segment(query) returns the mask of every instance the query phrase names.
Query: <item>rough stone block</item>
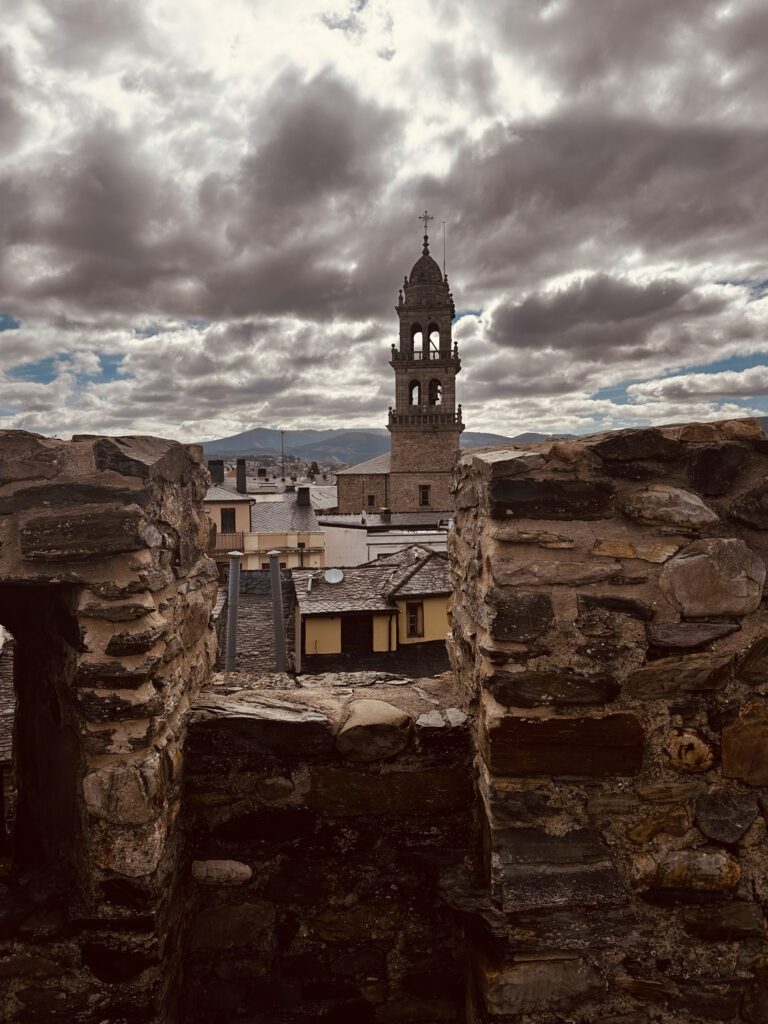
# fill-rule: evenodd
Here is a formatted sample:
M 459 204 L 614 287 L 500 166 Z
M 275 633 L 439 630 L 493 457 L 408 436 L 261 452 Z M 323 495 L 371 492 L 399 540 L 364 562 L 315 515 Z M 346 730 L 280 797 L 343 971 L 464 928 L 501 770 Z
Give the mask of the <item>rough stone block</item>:
M 340 817 L 442 814 L 466 808 L 471 800 L 472 787 L 470 775 L 462 767 L 451 770 L 433 769 L 413 771 L 393 771 L 381 774 L 369 774 L 359 770 L 328 767 L 311 768 L 311 785 L 308 801 L 310 808 L 327 815 Z
M 741 709 L 738 717 L 724 727 L 722 735 L 722 751 L 723 775 L 727 778 L 735 778 L 754 786 L 768 786 L 768 704 L 764 701 L 753 701 Z
M 635 860 L 639 883 L 651 890 L 675 891 L 682 893 L 705 893 L 724 892 L 736 887 L 741 877 L 741 867 L 736 857 L 723 849 L 712 847 L 669 851 L 658 860 L 646 855 L 638 855 Z
M 363 699 L 352 702 L 349 716 L 336 737 L 336 748 L 346 759 L 357 762 L 370 762 L 394 757 L 407 747 L 412 730 L 413 721 L 410 715 L 391 704 L 382 700 Z
M 738 791 L 719 788 L 707 794 L 703 794 L 696 800 L 696 823 L 701 832 L 710 839 L 731 844 L 736 843 L 753 823 L 758 813 L 757 799 L 751 793 L 742 793 Z
M 554 614 L 551 597 L 547 593 L 526 592 L 507 590 L 496 590 L 491 593 L 487 611 L 488 626 L 492 637 L 497 640 L 526 642 L 542 636 L 554 622 Z
M 708 905 L 704 907 L 691 907 L 683 910 L 682 917 L 685 929 L 693 936 L 709 941 L 728 942 L 752 938 L 763 939 L 766 935 L 766 922 L 761 907 L 754 903 L 733 901 L 729 903 Z
M 192 950 L 213 952 L 249 948 L 265 952 L 271 949 L 274 940 L 275 908 L 271 903 L 257 901 L 248 903 L 215 905 L 200 911 L 192 921 L 190 927 L 190 938 Z
M 481 743 L 486 762 L 491 772 L 518 776 L 523 775 L 582 776 L 631 775 L 639 771 L 642 765 L 644 733 L 639 718 L 631 712 L 623 712 L 586 715 L 558 715 L 542 710 L 531 711 L 527 714 L 511 714 L 487 696 L 483 700 L 481 720 Z
M 664 699 L 684 693 L 699 692 L 707 692 L 723 689 L 730 677 L 733 658 L 729 655 L 718 656 L 707 653 L 689 655 L 684 658 L 664 658 L 653 661 L 631 673 L 627 679 L 628 692 L 633 696 L 643 699 Z
M 484 965 L 479 968 L 479 985 L 486 1011 L 492 1017 L 505 1017 L 515 1014 L 562 1010 L 581 1001 L 585 1002 L 598 996 L 604 991 L 605 985 L 595 970 L 583 961 L 576 959 L 540 960 L 497 966 Z
M 611 517 L 614 511 L 614 488 L 609 482 L 600 481 L 537 479 L 514 479 L 494 481 L 487 487 L 492 518 L 502 519 L 512 516 L 520 518 L 551 520 L 595 520 Z
M 691 480 L 694 487 L 702 494 L 716 496 L 727 494 L 732 488 L 736 480 L 749 461 L 749 452 L 737 444 L 722 444 L 715 446 L 709 446 L 698 449 L 694 454 L 691 464 Z
M 647 637 L 650 644 L 655 647 L 682 650 L 692 650 L 715 641 L 740 630 L 740 625 L 736 623 L 682 622 L 678 623 L 653 623 L 646 626 Z
M 643 523 L 677 526 L 683 529 L 696 529 L 717 522 L 719 517 L 696 494 L 664 484 L 653 484 L 624 496 L 621 502 L 621 510 L 627 515 Z
M 23 558 L 30 561 L 56 561 L 79 560 L 105 555 L 134 551 L 158 543 L 161 538 L 149 523 L 143 511 L 137 505 L 121 508 L 107 508 L 96 511 L 74 511 L 70 514 L 39 516 L 30 519 L 20 532 L 20 542 Z
M 653 610 L 644 602 L 637 598 L 616 595 L 588 594 L 579 594 L 577 598 L 577 606 L 580 614 L 594 608 L 630 615 L 643 621 L 649 621 L 653 616 Z
M 733 519 L 754 529 L 763 530 L 768 529 L 768 482 L 762 482 L 735 500 L 731 506 L 730 514 Z
M 631 461 L 648 459 L 664 462 L 685 459 L 685 452 L 677 441 L 664 435 L 659 429 L 651 428 L 610 432 L 604 439 L 590 445 L 591 450 L 607 461 Z
M 198 882 L 207 885 L 226 885 L 231 886 L 244 884 L 250 880 L 253 873 L 251 868 L 247 864 L 234 860 L 194 860 L 191 866 L 192 877 Z
M 274 699 L 258 693 L 236 698 L 205 693 L 195 702 L 189 718 L 190 737 L 194 751 L 216 753 L 224 742 L 230 750 L 261 751 L 282 754 L 293 754 L 298 750 L 309 756 L 331 751 L 333 743 L 333 732 L 331 719 L 321 712 L 301 704 Z
M 524 670 L 517 672 L 498 670 L 484 683 L 498 702 L 509 707 L 530 708 L 542 705 L 551 705 L 561 707 L 598 705 L 608 703 L 615 699 L 620 691 L 620 684 L 608 674 L 589 674 L 571 669 L 552 669 Z
M 766 575 L 765 563 L 742 540 L 733 538 L 696 540 L 663 565 L 660 581 L 661 586 L 684 616 L 701 617 L 723 615 L 746 615 L 756 610 L 761 602 Z

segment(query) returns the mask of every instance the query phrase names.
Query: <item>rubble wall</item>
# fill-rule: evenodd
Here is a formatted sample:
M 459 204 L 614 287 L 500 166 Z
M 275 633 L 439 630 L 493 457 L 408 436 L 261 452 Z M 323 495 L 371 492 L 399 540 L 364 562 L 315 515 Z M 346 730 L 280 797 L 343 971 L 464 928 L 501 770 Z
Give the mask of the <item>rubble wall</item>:
M 200 448 L 152 438 L 76 437 L 69 443 L 20 431 L 0 431 L 0 620 L 14 635 L 16 826 L 11 853 L 0 866 L 0 1020 L 21 1024 L 35 1022 L 145 1024 L 175 1020 L 179 992 L 181 903 L 178 897 L 178 813 L 186 711 L 209 674 L 216 644 L 209 620 L 217 589 L 215 565 L 207 556 L 212 531 L 201 505 L 208 483 Z
M 618 1024 L 768 1021 L 768 951 L 764 913 L 768 892 L 768 852 L 765 817 L 768 780 L 768 618 L 764 598 L 768 541 L 768 441 L 758 421 L 743 421 L 632 431 L 513 449 L 464 452 L 455 475 L 456 519 L 450 542 L 455 585 L 451 655 L 469 707 L 477 711 L 477 779 L 482 805 L 484 856 L 478 878 L 467 878 L 462 908 L 472 964 L 467 1020 L 472 1022 Z
M 456 690 L 450 674 L 435 679 L 376 684 L 373 672 L 307 678 L 301 688 L 279 689 L 291 684 L 287 677 L 255 678 L 249 686 L 235 674 L 224 675 L 196 701 L 191 714 L 185 764 L 184 814 L 187 856 L 184 867 L 190 916 L 185 957 L 186 1024 L 229 1024 L 237 1020 L 297 1024 L 324 1021 L 340 1024 L 434 1024 L 463 1021 L 464 977 L 461 929 L 441 885 L 465 861 L 475 829 L 469 730 L 466 717 L 455 704 Z

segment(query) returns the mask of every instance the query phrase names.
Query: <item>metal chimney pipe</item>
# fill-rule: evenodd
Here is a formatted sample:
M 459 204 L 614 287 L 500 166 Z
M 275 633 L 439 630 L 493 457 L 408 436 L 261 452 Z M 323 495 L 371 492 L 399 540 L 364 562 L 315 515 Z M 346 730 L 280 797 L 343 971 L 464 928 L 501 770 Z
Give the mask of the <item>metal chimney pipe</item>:
M 229 552 L 228 602 L 227 615 L 227 631 L 225 653 L 225 671 L 235 671 L 237 654 L 237 633 L 240 580 L 240 560 L 242 556 L 242 552 L 234 550 Z
M 285 633 L 283 613 L 281 582 L 279 559 L 280 552 L 276 550 L 268 552 L 270 563 L 270 571 L 274 632 L 276 659 L 275 667 L 277 672 L 286 672 L 286 656 Z

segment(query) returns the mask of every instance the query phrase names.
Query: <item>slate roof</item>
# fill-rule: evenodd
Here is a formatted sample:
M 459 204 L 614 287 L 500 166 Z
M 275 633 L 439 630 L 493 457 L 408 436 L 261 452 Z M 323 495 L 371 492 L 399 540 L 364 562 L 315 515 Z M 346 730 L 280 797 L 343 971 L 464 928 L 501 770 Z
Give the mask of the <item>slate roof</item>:
M 391 453 L 387 452 L 366 461 L 352 466 L 345 469 L 336 471 L 336 476 L 345 475 L 366 475 L 389 474 L 390 470 L 390 465 Z
M 337 488 L 333 485 L 313 485 L 310 489 L 310 497 L 313 508 L 318 512 L 335 508 L 338 503 Z
M 212 485 L 208 490 L 203 500 L 206 501 L 226 502 L 247 501 L 249 502 L 253 499 L 249 496 L 235 491 L 230 490 L 219 485 Z
M 340 583 L 327 583 L 324 577 L 325 570 L 294 570 L 293 575 L 299 607 L 302 615 L 323 615 L 356 612 L 380 612 L 395 611 L 397 598 L 447 595 L 452 591 L 447 556 L 415 544 L 374 561 L 343 570 L 344 578 Z M 311 577 L 311 589 L 307 587 Z
M 250 511 L 250 528 L 252 533 L 319 532 L 318 524 L 313 507 L 297 505 L 297 496 L 295 492 L 289 492 L 280 502 L 257 502 L 252 505 Z

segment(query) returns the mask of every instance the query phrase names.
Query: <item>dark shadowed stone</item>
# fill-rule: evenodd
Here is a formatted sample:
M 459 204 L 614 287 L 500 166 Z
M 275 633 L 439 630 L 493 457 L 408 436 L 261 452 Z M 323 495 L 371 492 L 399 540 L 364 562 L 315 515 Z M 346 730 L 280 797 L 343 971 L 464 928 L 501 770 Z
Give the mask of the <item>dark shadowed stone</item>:
M 501 519 L 511 516 L 548 520 L 599 519 L 610 517 L 614 510 L 614 488 L 610 483 L 602 481 L 508 479 L 492 481 L 489 487 L 489 495 L 492 517 Z
M 305 754 L 317 754 L 332 750 L 333 741 L 332 724 L 327 715 L 305 705 L 269 698 L 262 695 L 239 699 L 206 694 L 194 703 L 190 716 L 190 742 L 195 752 L 216 753 L 223 745 L 231 751 L 273 751 L 277 753 L 293 754 L 299 749 Z
M 0 485 L 11 482 L 39 478 L 50 479 L 56 476 L 59 468 L 58 463 L 60 452 L 58 443 L 31 432 L 16 430 L 1 430 L 0 435 Z
M 176 442 L 150 436 L 127 436 L 125 437 L 101 437 L 96 440 L 93 447 L 96 468 L 100 470 L 110 470 L 125 476 L 135 476 L 147 479 L 153 474 L 153 469 L 163 468 L 162 477 L 180 482 L 183 465 L 186 459 L 186 449 Z M 168 475 L 168 468 L 172 468 L 177 471 Z
M 679 443 L 663 434 L 658 430 L 649 427 L 648 429 L 618 431 L 613 433 L 605 439 L 592 445 L 592 450 L 604 460 L 627 461 L 642 459 L 651 459 L 663 461 L 675 461 L 685 458 L 685 451 Z
M 653 610 L 644 602 L 636 598 L 606 595 L 578 594 L 577 601 L 579 614 L 593 608 L 598 608 L 630 615 L 644 621 L 649 621 L 653 616 Z
M 534 707 L 538 705 L 573 706 L 603 704 L 614 700 L 620 691 L 619 683 L 609 675 L 591 675 L 570 669 L 547 669 L 516 672 L 498 671 L 486 681 L 486 685 L 500 703 L 517 707 Z
M 161 660 L 159 656 L 149 656 L 138 663 L 132 664 L 127 664 L 119 660 L 99 662 L 81 662 L 76 672 L 75 683 L 79 686 L 110 688 L 126 688 L 133 689 L 142 685 L 147 679 L 151 677 Z
M 733 941 L 751 938 L 764 938 L 766 931 L 765 920 L 762 910 L 759 905 L 749 902 L 732 902 L 721 904 L 711 904 L 704 907 L 691 907 L 684 910 L 682 915 L 685 928 L 691 934 L 699 938 L 711 941 Z
M 768 482 L 763 481 L 733 502 L 730 512 L 731 517 L 744 524 L 760 530 L 768 529 Z
M 731 1022 L 736 1018 L 743 989 L 743 983 L 729 983 L 717 984 L 706 978 L 700 979 L 696 978 L 687 983 L 678 983 L 678 994 L 672 996 L 668 1004 L 670 1009 L 681 1011 L 686 1014 L 686 1020 L 697 1020 Z
M 759 786 L 768 785 L 768 705 L 764 702 L 752 702 L 741 709 L 738 717 L 724 727 L 722 734 L 722 755 L 723 773 L 726 778 L 736 778 L 750 785 Z
M 610 461 L 606 460 L 603 465 L 604 472 L 611 477 L 615 477 L 639 482 L 657 479 L 663 470 L 656 463 L 651 463 L 620 461 Z
M 149 491 L 136 490 L 83 483 L 56 483 L 26 487 L 6 496 L 0 496 L 0 514 L 7 514 L 26 509 L 36 505 L 52 507 L 75 504 L 133 504 L 146 507 L 151 497 Z
M 548 1012 L 547 1019 L 557 1019 L 549 1012 L 554 1006 L 563 1009 L 571 1005 L 583 1004 L 602 994 L 606 985 L 593 967 L 578 959 L 552 959 L 545 961 L 535 961 L 497 965 L 481 969 L 479 980 L 483 1001 L 491 1020 L 502 1016 L 505 1020 L 521 1014 Z
M 101 943 L 88 942 L 82 945 L 82 962 L 98 980 L 108 983 L 124 983 L 134 979 L 147 968 L 158 962 L 158 955 L 146 952 L 120 948 L 115 949 Z
M 305 808 L 260 808 L 231 818 L 217 825 L 212 831 L 213 838 L 230 841 L 236 841 L 244 844 L 260 842 L 275 843 L 286 843 L 306 838 L 314 831 L 317 817 Z
M 768 1024 L 768 964 L 763 956 L 757 963 L 753 979 L 746 988 L 741 1008 L 741 1016 L 750 1024 Z
M 651 662 L 629 674 L 627 682 L 629 693 L 636 697 L 648 699 L 661 699 L 686 693 L 721 689 L 730 677 L 732 660 L 730 655 L 718 657 L 708 653 L 692 654 L 685 658 L 664 658 Z
M 490 631 L 493 638 L 497 640 L 527 642 L 544 634 L 554 622 L 554 613 L 550 596 L 546 593 L 498 590 L 493 592 Z
M 609 642 L 610 641 L 595 639 L 586 644 L 580 645 L 576 648 L 576 653 L 583 657 L 602 662 L 611 663 L 629 654 L 632 649 L 626 646 Z
M 737 477 L 748 461 L 749 457 L 747 450 L 735 444 L 699 448 L 694 454 L 691 469 L 691 478 L 693 486 L 702 494 L 716 496 L 728 493 Z
M 485 717 L 484 752 L 490 772 L 518 776 L 523 775 L 580 776 L 629 775 L 639 771 L 642 766 L 644 732 L 638 717 L 630 712 L 588 716 L 566 716 L 541 712 L 531 716 L 508 714 Z
M 736 675 L 742 681 L 752 685 L 760 685 L 768 680 L 768 637 L 763 637 L 753 643 L 737 664 Z
M 731 634 L 741 629 L 740 624 L 732 623 L 683 622 L 679 623 L 657 623 L 648 625 L 646 629 L 648 640 L 652 646 L 679 650 L 694 649 Z
M 68 515 L 45 516 L 32 519 L 21 531 L 21 551 L 24 558 L 31 561 L 52 561 L 90 558 L 95 556 L 132 551 L 151 546 L 145 539 L 147 521 L 143 512 L 136 505 L 115 509 L 107 508 L 93 512 L 74 511 Z
M 700 795 L 696 802 L 696 823 L 703 834 L 709 838 L 723 843 L 735 843 L 741 838 L 757 817 L 758 807 L 755 795 L 720 789 L 711 793 Z
M 502 864 L 520 864 L 551 865 L 594 863 L 608 859 L 608 851 L 598 832 L 592 829 L 578 828 L 562 834 L 551 834 L 539 828 L 507 828 L 494 829 L 492 835 L 494 852 Z
M 101 723 L 143 719 L 147 719 L 162 712 L 165 704 L 161 695 L 153 691 L 152 696 L 137 701 L 124 698 L 115 693 L 103 694 L 87 689 L 78 690 L 78 703 L 83 715 L 88 721 Z
M 308 799 L 309 806 L 323 814 L 344 817 L 391 815 L 419 815 L 442 814 L 469 806 L 472 798 L 471 778 L 463 769 L 448 770 L 434 769 L 419 771 L 393 771 L 381 775 L 367 774 L 358 769 L 339 769 L 331 767 L 320 767 L 311 770 L 311 787 Z
M 532 824 L 540 819 L 552 816 L 558 812 L 550 806 L 550 794 L 544 791 L 532 790 L 511 790 L 505 786 L 498 786 L 495 779 L 491 778 L 488 783 L 486 797 L 493 820 L 503 823 L 512 822 L 527 824 Z
M 192 921 L 190 927 L 191 944 L 194 950 L 222 950 L 246 947 L 253 947 L 266 951 L 272 944 L 275 920 L 275 910 L 272 904 L 264 902 L 255 902 L 236 905 L 215 905 L 202 910 Z

